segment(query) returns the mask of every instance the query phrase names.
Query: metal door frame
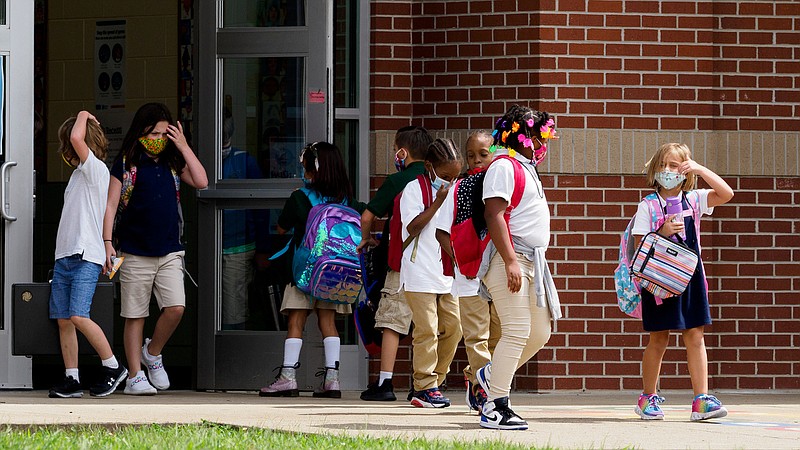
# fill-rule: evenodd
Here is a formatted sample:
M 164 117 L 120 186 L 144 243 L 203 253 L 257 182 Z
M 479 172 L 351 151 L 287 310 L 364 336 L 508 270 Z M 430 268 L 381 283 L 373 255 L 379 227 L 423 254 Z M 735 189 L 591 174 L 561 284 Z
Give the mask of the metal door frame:
M 326 0 L 323 7 L 316 1 L 306 1 L 306 26 L 267 28 L 223 28 L 222 1 L 198 3 L 198 69 L 197 99 L 198 123 L 196 139 L 200 157 L 211 174 L 208 189 L 198 192 L 199 240 L 207 244 L 199 247 L 199 276 L 197 366 L 197 388 L 213 390 L 253 389 L 255 383 L 264 383 L 273 377 L 271 370 L 282 363 L 284 332 L 254 331 L 219 331 L 220 265 L 221 245 L 218 231 L 221 226 L 221 208 L 229 207 L 250 208 L 282 208 L 284 201 L 300 184 L 296 179 L 220 183 L 221 112 L 223 107 L 223 59 L 227 57 L 305 56 L 305 91 L 322 89 L 326 92 L 324 104 L 310 103 L 304 91 L 306 123 L 325 123 L 325 127 L 305 127 L 306 141 L 333 140 L 333 0 Z M 342 389 L 361 387 L 366 384 L 367 364 L 365 355 L 358 345 L 342 345 Z M 299 381 L 308 380 L 322 358 L 321 341 L 314 317 L 307 324 Z M 255 366 L 230 368 L 236 364 L 236 355 L 245 355 Z M 318 339 L 320 350 L 316 349 Z
M 33 125 L 34 116 L 33 103 L 34 91 L 34 2 L 6 0 L 6 25 L 0 25 L 0 54 L 3 60 L 2 113 L 2 146 L 0 150 L 0 159 L 3 163 L 0 172 L 0 194 L 2 213 L 0 228 L 2 232 L 2 300 L 2 321 L 0 325 L 0 388 L 32 388 L 31 358 L 12 355 L 12 284 L 30 282 L 32 277 L 33 222 L 34 210 Z

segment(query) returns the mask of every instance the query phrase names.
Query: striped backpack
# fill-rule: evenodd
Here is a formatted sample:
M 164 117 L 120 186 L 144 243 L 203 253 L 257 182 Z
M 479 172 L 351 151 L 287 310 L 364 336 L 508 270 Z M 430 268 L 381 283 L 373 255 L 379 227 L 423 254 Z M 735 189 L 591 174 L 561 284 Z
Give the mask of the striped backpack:
M 618 265 L 614 272 L 614 278 L 618 304 L 621 311 L 634 318 L 641 318 L 641 288 L 646 287 L 650 292 L 656 291 L 657 302 L 668 295 L 665 291 L 661 291 L 653 285 L 652 280 L 644 280 L 633 274 L 631 267 L 634 263 L 637 250 L 632 230 L 635 220 L 635 215 L 630 221 L 622 235 L 620 243 Z M 648 194 L 643 200 L 649 205 L 651 230 L 658 230 L 667 218 L 665 214 L 657 193 Z M 699 198 L 694 194 L 688 195 L 684 194 L 684 198 L 693 212 L 695 231 L 699 234 L 700 219 Z M 662 293 L 662 298 L 657 294 Z

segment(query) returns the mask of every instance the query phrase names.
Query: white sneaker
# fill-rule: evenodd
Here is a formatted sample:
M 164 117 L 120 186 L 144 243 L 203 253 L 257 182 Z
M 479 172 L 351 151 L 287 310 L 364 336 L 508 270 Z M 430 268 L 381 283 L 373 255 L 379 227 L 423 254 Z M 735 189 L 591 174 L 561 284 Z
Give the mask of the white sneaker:
M 146 366 L 148 377 L 152 386 L 159 390 L 165 390 L 169 388 L 170 384 L 168 376 L 163 366 L 162 355 L 152 356 L 148 351 L 148 346 L 151 340 L 152 339 L 147 338 L 142 348 L 142 363 Z
M 131 395 L 155 395 L 157 391 L 148 381 L 148 380 L 144 375 L 143 371 L 139 371 L 133 378 L 126 378 L 126 385 L 124 390 L 124 394 Z

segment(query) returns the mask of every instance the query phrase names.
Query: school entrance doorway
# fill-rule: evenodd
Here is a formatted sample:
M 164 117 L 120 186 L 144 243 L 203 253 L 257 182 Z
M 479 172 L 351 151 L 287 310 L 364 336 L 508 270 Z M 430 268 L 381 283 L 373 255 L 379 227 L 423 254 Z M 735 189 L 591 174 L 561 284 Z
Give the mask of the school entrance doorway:
M 199 278 L 198 311 L 197 388 L 212 390 L 253 390 L 271 383 L 277 373 L 272 370 L 282 364 L 286 319 L 279 311 L 286 277 L 281 262 L 269 262 L 266 258 L 284 246 L 288 237 L 276 234 L 276 223 L 284 203 L 294 189 L 302 186 L 302 170 L 299 159 L 301 149 L 309 142 L 337 140 L 354 181 L 359 168 L 354 147 L 340 145 L 340 141 L 354 138 L 354 131 L 334 124 L 334 64 L 335 16 L 340 21 L 352 12 L 348 6 L 358 2 L 331 1 L 264 1 L 228 0 L 221 2 L 198 2 L 198 44 L 197 109 L 197 147 L 209 173 L 209 188 L 198 193 Z M 342 338 L 340 376 L 342 389 L 358 389 L 366 385 L 367 367 L 366 353 L 358 346 L 350 315 L 336 322 Z M 312 390 L 319 382 L 314 373 L 324 365 L 324 353 L 315 315 L 310 315 L 305 330 L 297 381 L 301 390 Z

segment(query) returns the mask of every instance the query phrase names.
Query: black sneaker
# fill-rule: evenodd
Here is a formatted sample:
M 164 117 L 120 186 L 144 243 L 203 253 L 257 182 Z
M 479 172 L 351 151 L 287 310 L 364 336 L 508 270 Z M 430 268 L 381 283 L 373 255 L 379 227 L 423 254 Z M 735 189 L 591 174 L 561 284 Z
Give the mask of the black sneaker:
M 63 380 L 52 388 L 49 392 L 49 398 L 78 398 L 82 397 L 83 393 L 79 382 L 75 380 L 72 376 L 66 376 Z
M 360 396 L 361 400 L 370 401 L 397 401 L 393 389 L 392 379 L 385 379 L 381 385 L 378 385 L 377 382 L 369 385 L 368 386 L 367 390 L 363 391 Z
M 94 385 L 90 387 L 90 395 L 100 397 L 104 397 L 114 392 L 122 381 L 128 376 L 128 370 L 123 366 L 119 364 L 118 368 L 114 369 L 105 366 L 102 368 L 103 372 L 102 378 Z
M 481 427 L 492 429 L 507 430 L 528 430 L 528 423 L 511 410 L 508 404 L 508 397 L 503 397 L 485 403 L 482 410 L 480 423 Z

